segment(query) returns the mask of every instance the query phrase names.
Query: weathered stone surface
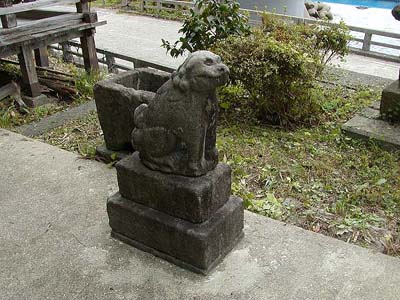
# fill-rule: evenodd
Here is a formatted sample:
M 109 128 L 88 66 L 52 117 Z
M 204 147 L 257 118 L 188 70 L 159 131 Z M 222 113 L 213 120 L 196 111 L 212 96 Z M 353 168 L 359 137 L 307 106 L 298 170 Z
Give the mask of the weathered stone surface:
M 44 105 L 55 101 L 52 99 L 43 94 L 39 94 L 41 95 L 35 97 L 31 97 L 26 95 L 22 96 L 22 99 L 27 106 L 31 107 L 35 107 Z
M 121 160 L 129 155 L 133 154 L 132 153 L 131 151 L 125 150 L 114 151 L 107 148 L 105 144 L 96 147 L 96 154 L 101 158 L 103 162 L 108 163 Z
M 235 245 L 242 235 L 244 214 L 242 200 L 232 196 L 228 202 L 214 214 L 212 218 L 206 222 L 199 224 L 195 224 L 176 218 L 126 199 L 118 193 L 107 200 L 107 208 L 109 220 L 114 236 L 127 243 L 196 272 L 207 274 Z
M 385 87 L 382 93 L 380 111 L 382 119 L 388 120 L 394 122 L 400 122 L 400 80 L 396 80 L 389 85 Z
M 400 124 L 395 124 L 379 119 L 378 103 L 373 103 L 371 106 L 366 108 L 343 125 L 342 128 L 347 135 L 354 138 L 359 138 L 365 140 L 372 140 L 387 150 L 400 150 Z
M 187 59 L 163 86 L 157 92 L 154 98 L 147 104 L 141 104 L 135 111 L 134 120 L 135 128 L 132 134 L 132 146 L 140 152 L 140 158 L 147 167 L 167 173 L 177 174 L 187 176 L 200 176 L 215 168 L 218 162 L 218 153 L 215 146 L 216 136 L 218 101 L 216 93 L 216 88 L 226 83 L 229 77 L 229 68 L 222 63 L 220 57 L 208 51 L 198 51 L 189 55 Z
M 116 75 L 109 79 L 101 81 L 95 85 L 94 92 L 98 115 L 103 132 L 106 145 L 109 150 L 131 150 L 131 133 L 134 127 L 133 117 L 135 109 L 142 103 L 148 103 L 150 99 L 154 97 L 154 93 L 163 83 L 169 79 L 170 74 L 152 69 L 137 69 Z
M 139 158 L 138 151 L 131 156 L 127 157 L 116 164 L 118 183 L 121 195 L 126 198 L 164 212 L 169 215 L 184 219 L 194 223 L 200 223 L 207 220 L 221 207 L 228 201 L 231 191 L 231 170 L 229 166 L 225 164 L 218 164 L 216 168 L 205 175 L 200 177 L 188 177 L 179 175 L 167 174 L 152 170 L 143 165 Z

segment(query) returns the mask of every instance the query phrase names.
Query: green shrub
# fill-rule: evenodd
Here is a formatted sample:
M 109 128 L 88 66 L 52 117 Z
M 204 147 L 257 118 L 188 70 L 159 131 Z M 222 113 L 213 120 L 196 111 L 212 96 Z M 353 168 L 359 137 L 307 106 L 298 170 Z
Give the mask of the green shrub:
M 292 24 L 284 22 L 283 20 L 267 12 L 262 15 L 262 28 L 265 33 L 273 36 L 280 41 L 288 41 L 290 40 L 297 43 L 301 43 L 311 51 L 318 51 L 320 56 L 320 61 L 323 65 L 327 65 L 333 58 L 337 58 L 342 59 L 349 51 L 348 44 L 351 38 L 348 27 L 342 22 L 338 23 L 326 23 L 328 22 L 317 24 Z
M 340 26 L 331 30 L 337 33 L 335 37 L 329 38 L 329 30 L 322 27 L 290 24 L 284 22 L 276 17 L 265 15 L 263 26 L 254 30 L 250 36 L 232 36 L 222 41 L 218 42 L 212 50 L 220 55 L 231 71 L 231 79 L 233 84 L 242 86 L 246 91 L 246 97 L 242 97 L 242 106 L 246 108 L 252 108 L 260 120 L 268 123 L 287 127 L 310 124 L 318 121 L 323 111 L 322 98 L 322 93 L 317 85 L 316 80 L 323 70 L 326 63 L 335 56 L 342 56 L 347 52 L 346 47 L 339 47 L 346 38 L 346 30 Z M 226 88 L 221 91 L 225 110 L 231 106 L 228 102 L 230 92 L 232 88 Z M 237 99 L 232 96 L 232 101 L 237 105 Z M 340 40 L 337 44 L 334 40 Z
M 250 37 L 232 37 L 217 44 L 213 51 L 220 55 L 231 71 L 231 80 L 235 84 L 241 83 L 248 93 L 248 102 L 244 105 L 254 107 L 259 118 L 269 123 L 287 126 L 293 123 L 299 123 L 310 122 L 314 114 L 318 113 L 319 109 L 313 88 L 315 76 L 320 66 L 319 59 L 306 51 L 302 45 L 290 42 L 284 43 L 271 36 L 267 35 L 261 30 L 255 30 Z
M 240 6 L 235 0 L 195 0 L 194 9 L 190 10 L 189 16 L 185 19 L 182 27 L 179 32 L 184 34 L 179 40 L 172 44 L 168 41 L 162 39 L 162 47 L 166 48 L 172 57 L 176 57 L 185 53 L 185 51 L 193 52 L 199 50 L 205 50 L 210 48 L 218 41 L 226 38 L 231 35 L 246 35 L 250 33 L 247 16 L 240 13 Z

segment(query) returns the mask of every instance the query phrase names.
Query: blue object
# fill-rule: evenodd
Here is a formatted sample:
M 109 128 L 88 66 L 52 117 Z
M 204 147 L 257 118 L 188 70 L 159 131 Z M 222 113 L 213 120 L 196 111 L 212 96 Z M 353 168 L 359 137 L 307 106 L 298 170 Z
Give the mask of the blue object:
M 395 6 L 399 4 L 400 4 L 400 0 L 325 0 L 327 1 L 322 1 L 320 2 L 346 4 L 348 5 L 357 6 L 371 7 L 378 8 L 392 9 Z

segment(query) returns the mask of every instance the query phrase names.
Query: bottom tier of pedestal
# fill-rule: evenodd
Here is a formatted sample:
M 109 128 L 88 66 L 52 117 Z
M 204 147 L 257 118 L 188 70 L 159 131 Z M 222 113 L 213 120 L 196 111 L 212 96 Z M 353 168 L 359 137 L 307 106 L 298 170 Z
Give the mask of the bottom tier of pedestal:
M 122 241 L 180 266 L 199 273 L 206 274 L 222 260 L 225 255 L 231 251 L 243 235 L 243 218 L 244 214 L 242 200 L 232 195 L 228 202 L 222 207 L 206 222 L 196 224 L 174 217 L 124 198 L 118 193 L 109 198 L 107 202 L 107 209 L 109 217 L 109 222 L 112 229 L 112 235 Z

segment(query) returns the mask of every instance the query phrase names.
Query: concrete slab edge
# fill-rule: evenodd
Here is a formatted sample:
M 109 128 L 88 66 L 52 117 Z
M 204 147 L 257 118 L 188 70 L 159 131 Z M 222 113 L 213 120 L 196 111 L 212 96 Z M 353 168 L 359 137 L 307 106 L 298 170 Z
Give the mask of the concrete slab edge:
M 362 140 L 366 142 L 370 142 L 374 143 L 378 145 L 384 149 L 390 151 L 400 151 L 400 144 L 394 143 L 389 140 L 384 137 L 386 136 L 379 135 L 379 136 L 373 133 L 375 132 L 362 129 L 347 125 L 347 123 L 346 122 L 343 126 L 342 124 L 342 130 L 348 137 Z M 370 119 L 363 117 L 367 120 L 369 120 Z M 358 117 L 360 117 L 359 114 Z
M 66 122 L 82 118 L 83 116 L 96 110 L 96 106 L 94 100 L 83 104 L 47 117 L 37 122 L 20 126 L 16 128 L 16 131 L 21 134 L 29 137 L 33 137 L 38 136 L 55 128 L 64 125 Z

